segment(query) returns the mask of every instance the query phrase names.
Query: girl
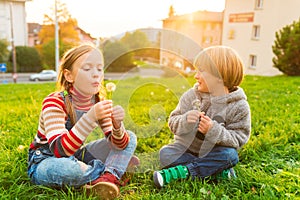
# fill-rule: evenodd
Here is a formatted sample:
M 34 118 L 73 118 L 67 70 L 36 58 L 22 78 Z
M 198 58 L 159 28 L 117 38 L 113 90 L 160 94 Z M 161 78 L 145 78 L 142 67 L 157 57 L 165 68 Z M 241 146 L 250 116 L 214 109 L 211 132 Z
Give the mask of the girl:
M 194 65 L 198 71 L 194 77 L 197 81 L 193 88 L 184 93 L 174 111 L 170 115 L 169 122 L 169 126 L 174 135 L 175 143 L 164 146 L 160 151 L 160 160 L 163 170 L 154 172 L 154 181 L 156 186 L 160 188 L 174 180 L 180 178 L 195 177 L 203 178 L 215 175 L 222 178 L 235 177 L 234 171 L 232 167 L 238 163 L 238 150 L 249 140 L 251 128 L 250 114 L 250 110 L 245 93 L 239 86 L 243 78 L 243 65 L 241 60 L 237 53 L 231 48 L 223 46 L 214 46 L 205 49 L 199 53 L 194 62 Z
M 113 107 L 111 100 L 99 100 L 99 90 L 104 76 L 103 71 L 104 63 L 102 53 L 96 48 L 90 45 L 85 44 L 77 47 L 73 48 L 66 52 L 62 59 L 57 84 L 59 92 L 55 92 L 46 97 L 43 102 L 39 120 L 38 130 L 33 142 L 30 145 L 28 160 L 28 174 L 31 180 L 35 184 L 58 188 L 66 186 L 73 186 L 76 188 L 83 186 L 90 193 L 94 193 L 105 199 L 109 199 L 114 198 L 119 195 L 119 191 L 120 179 L 124 173 L 130 161 L 133 163 L 139 162 L 137 158 L 133 156 L 137 143 L 135 134 L 130 131 L 125 130 L 123 123 L 124 111 L 121 106 L 117 106 Z M 100 139 L 83 146 L 84 142 L 87 137 L 98 125 L 104 131 L 105 139 Z

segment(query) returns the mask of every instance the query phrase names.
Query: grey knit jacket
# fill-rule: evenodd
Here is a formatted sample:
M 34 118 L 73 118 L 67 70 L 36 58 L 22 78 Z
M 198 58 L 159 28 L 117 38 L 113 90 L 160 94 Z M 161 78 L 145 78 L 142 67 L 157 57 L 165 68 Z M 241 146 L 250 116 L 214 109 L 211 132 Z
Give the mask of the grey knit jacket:
M 201 152 L 206 154 L 213 146 L 217 145 L 231 147 L 239 149 L 249 140 L 251 129 L 251 123 L 250 108 L 245 94 L 242 88 L 238 87 L 238 89 L 224 96 L 213 97 L 208 93 L 202 93 L 198 91 L 198 83 L 182 95 L 176 108 L 171 112 L 168 123 L 170 129 L 174 134 L 175 143 L 178 143 L 184 146 L 191 151 L 197 153 Z M 213 120 L 213 126 L 207 133 L 205 136 L 197 130 L 199 120 L 196 124 L 187 123 L 187 112 L 193 109 L 193 101 L 198 98 L 201 102 L 200 107 L 203 112 Z

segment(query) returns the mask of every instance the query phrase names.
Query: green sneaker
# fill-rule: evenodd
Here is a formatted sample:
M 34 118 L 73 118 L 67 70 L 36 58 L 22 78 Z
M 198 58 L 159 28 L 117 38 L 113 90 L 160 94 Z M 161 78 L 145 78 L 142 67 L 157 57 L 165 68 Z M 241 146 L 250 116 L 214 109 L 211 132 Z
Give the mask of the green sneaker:
M 186 166 L 179 165 L 177 166 L 166 169 L 161 170 L 159 171 L 155 171 L 153 175 L 153 179 L 155 184 L 158 188 L 162 188 L 164 185 L 168 184 L 173 180 L 179 179 L 183 179 L 187 178 L 189 174 L 188 170 Z
M 226 169 L 224 170 L 220 173 L 216 175 L 215 174 L 215 179 L 218 180 L 227 180 L 232 178 L 236 178 L 237 177 L 235 172 L 233 168 L 228 168 L 230 169 Z

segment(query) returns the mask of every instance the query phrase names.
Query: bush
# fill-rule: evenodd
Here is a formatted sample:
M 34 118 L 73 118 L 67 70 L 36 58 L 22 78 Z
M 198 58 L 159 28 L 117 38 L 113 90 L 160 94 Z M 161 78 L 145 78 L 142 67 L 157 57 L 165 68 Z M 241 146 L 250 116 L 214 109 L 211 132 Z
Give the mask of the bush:
M 300 56 L 299 58 L 300 50 L 300 19 L 299 21 L 295 21 L 291 24 L 284 27 L 276 33 L 276 39 L 274 44 L 272 47 L 273 52 L 275 56 L 272 61 L 273 61 L 274 67 L 278 68 L 280 71 L 287 75 L 292 76 L 299 76 L 300 74 Z
M 33 47 L 21 46 L 17 46 L 16 49 L 16 60 L 18 68 L 17 72 L 36 72 L 41 70 L 42 69 L 41 64 L 41 60 L 37 50 Z M 12 63 L 12 55 L 10 55 L 10 60 Z
M 9 44 L 7 40 L 4 39 L 0 39 L 0 63 L 8 61 L 7 60 L 7 58 L 9 54 L 9 52 L 7 48 Z

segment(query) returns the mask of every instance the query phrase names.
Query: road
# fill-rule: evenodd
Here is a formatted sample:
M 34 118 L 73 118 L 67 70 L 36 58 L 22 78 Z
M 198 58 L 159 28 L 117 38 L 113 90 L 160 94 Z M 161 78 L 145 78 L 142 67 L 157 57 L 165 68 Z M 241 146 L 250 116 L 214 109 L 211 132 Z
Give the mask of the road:
M 0 76 L 1 84 L 12 83 L 13 83 L 13 80 L 12 73 L 1 73 Z M 19 73 L 17 77 L 17 83 L 27 83 L 31 82 L 29 80 L 30 75 L 34 73 Z
M 15 83 L 37 83 L 52 82 L 56 82 L 54 81 L 36 81 L 38 82 L 30 81 L 29 79 L 30 75 L 34 73 L 19 73 L 17 77 L 17 82 Z M 0 73 L 0 84 L 4 84 L 13 83 L 13 78 L 11 73 Z M 125 74 L 123 73 L 107 73 L 106 75 L 105 73 L 105 78 L 109 80 L 121 79 L 120 78 Z
M 163 75 L 163 71 L 160 69 L 141 69 L 137 72 L 133 72 L 117 73 L 105 73 L 105 79 L 110 80 L 118 80 L 132 77 L 136 76 L 147 77 L 160 77 Z M 29 76 L 34 73 L 18 73 L 17 79 L 17 83 L 36 83 L 32 81 L 29 81 Z M 0 73 L 0 84 L 14 83 L 13 82 L 13 80 L 12 73 Z M 38 81 L 41 82 L 46 82 L 44 81 Z M 55 82 L 53 81 L 48 81 L 51 82 Z

